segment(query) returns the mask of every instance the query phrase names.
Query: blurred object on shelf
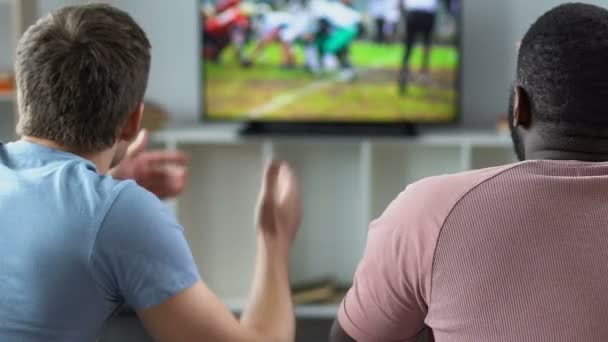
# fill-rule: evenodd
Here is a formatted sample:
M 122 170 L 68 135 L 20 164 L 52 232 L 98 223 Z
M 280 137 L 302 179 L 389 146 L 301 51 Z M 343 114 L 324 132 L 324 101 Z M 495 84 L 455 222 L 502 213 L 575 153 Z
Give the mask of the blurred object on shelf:
M 162 107 L 154 103 L 150 103 L 146 102 L 142 121 L 142 128 L 144 128 L 151 132 L 157 131 L 165 127 L 167 123 L 169 116 L 166 110 Z
M 498 120 L 496 128 L 498 133 L 501 134 L 510 134 L 510 129 L 507 115 L 501 115 Z
M 0 93 L 13 93 L 14 89 L 15 89 L 14 82 L 14 76 L 12 73 L 6 72 L 1 72 L 0 70 Z
M 334 280 L 330 278 L 329 278 L 305 284 L 298 284 L 292 287 L 292 299 L 295 305 L 327 304 L 328 305 L 341 303 L 347 291 L 348 287 L 338 286 Z

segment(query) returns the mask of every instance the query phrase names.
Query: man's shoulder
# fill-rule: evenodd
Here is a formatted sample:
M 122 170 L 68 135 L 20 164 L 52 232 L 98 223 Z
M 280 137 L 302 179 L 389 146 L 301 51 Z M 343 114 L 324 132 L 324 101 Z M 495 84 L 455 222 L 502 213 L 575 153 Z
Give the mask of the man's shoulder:
M 81 201 L 82 205 L 86 205 L 91 212 L 92 215 L 97 216 L 106 212 L 113 204 L 119 196 L 124 193 L 131 193 L 138 187 L 134 181 L 128 180 L 118 180 L 108 175 L 99 174 L 95 169 L 91 169 L 89 165 L 82 163 L 72 162 L 65 166 L 68 170 L 60 177 L 65 178 L 64 182 L 72 185 L 67 185 L 69 190 L 65 195 L 71 198 L 65 198 L 66 202 Z M 72 178 L 71 182 L 67 181 Z
M 109 176 L 105 176 L 110 179 L 103 179 L 113 185 L 114 185 L 115 192 L 109 204 L 110 214 L 118 212 L 124 213 L 127 212 L 133 214 L 129 216 L 143 215 L 147 216 L 159 214 L 159 211 L 163 211 L 167 208 L 160 199 L 149 191 L 142 187 L 132 180 L 121 181 L 113 179 Z
M 435 201 L 439 199 L 450 202 L 450 199 L 458 199 L 481 184 L 508 171 L 521 165 L 522 162 L 494 167 L 486 168 L 451 174 L 430 177 L 423 179 L 408 186 L 404 193 L 410 193 L 417 196 L 420 199 L 434 199 Z
M 62 164 L 58 169 L 64 169 L 59 171 L 63 189 L 54 189 L 63 193 L 64 203 L 72 203 L 79 208 L 83 217 L 91 218 L 95 228 L 99 230 L 109 221 L 115 222 L 119 221 L 132 223 L 143 217 L 157 217 L 163 207 L 162 201 L 132 180 L 122 180 L 116 179 L 109 175 L 100 174 L 87 163 L 72 160 Z M 117 217 L 122 218 L 117 221 Z
M 423 227 L 428 228 L 430 223 L 434 230 L 439 230 L 454 207 L 468 194 L 482 184 L 522 164 L 519 163 L 446 175 L 436 176 L 423 179 L 408 186 L 389 206 L 383 215 L 381 219 L 397 222 L 408 222 L 415 227 Z
M 171 229 L 184 230 L 177 221 L 174 215 L 162 200 L 133 181 L 122 181 L 119 184 L 120 188 L 109 204 L 100 227 L 100 234 L 103 230 L 108 234 L 118 234 L 147 235 L 154 232 L 157 229 Z

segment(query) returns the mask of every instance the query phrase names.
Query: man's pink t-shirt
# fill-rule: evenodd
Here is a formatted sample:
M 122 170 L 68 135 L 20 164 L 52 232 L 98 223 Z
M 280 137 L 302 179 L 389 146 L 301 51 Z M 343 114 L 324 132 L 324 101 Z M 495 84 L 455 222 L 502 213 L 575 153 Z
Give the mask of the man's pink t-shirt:
M 365 255 L 357 269 L 353 286 L 343 302 L 338 319 L 344 330 L 358 342 L 413 341 L 428 325 L 437 341 L 608 341 L 608 163 L 591 163 L 571 161 L 529 161 L 506 166 L 426 179 L 408 187 L 370 227 Z

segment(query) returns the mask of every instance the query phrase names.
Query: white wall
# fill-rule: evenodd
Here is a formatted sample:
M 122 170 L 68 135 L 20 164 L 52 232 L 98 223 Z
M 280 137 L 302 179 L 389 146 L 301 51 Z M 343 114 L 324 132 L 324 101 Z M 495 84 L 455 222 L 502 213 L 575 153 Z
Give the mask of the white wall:
M 11 6 L 7 3 L 0 2 L 0 72 L 3 71 L 12 70 L 13 61 L 13 57 L 14 53 L 10 52 L 12 49 L 14 43 L 12 30 L 13 24 Z
M 147 33 L 152 45 L 152 64 L 147 99 L 159 103 L 170 111 L 177 122 L 191 122 L 197 120 L 200 112 L 199 105 L 199 89 L 200 75 L 198 37 L 197 0 L 180 0 L 176 1 L 154 0 L 100 0 L 129 12 Z M 62 6 L 95 2 L 88 0 L 39 0 L 39 14 L 43 15 Z M 2 44 L 4 32 L 0 32 L 0 44 Z M 0 58 L 0 68 L 4 61 Z M 4 18 L 0 13 L 0 21 Z
M 510 82 L 515 58 L 515 45 L 511 30 L 514 15 L 511 1 L 495 0 L 463 0 L 462 29 L 463 33 L 462 44 L 463 53 L 462 68 L 462 119 L 461 124 L 465 127 L 494 126 L 498 116 L 507 111 Z
M 167 108 L 177 121 L 195 121 L 199 118 L 200 74 L 198 12 L 198 0 L 179 0 L 175 1 L 159 0 L 109 0 L 108 2 L 130 13 L 144 29 L 147 33 L 152 45 L 152 65 L 147 98 L 158 103 Z
M 153 64 L 149 94 L 149 98 L 166 105 L 179 121 L 196 121 L 200 116 L 198 87 L 200 80 L 197 34 L 197 17 L 194 11 L 199 0 L 168 1 L 164 0 L 147 0 L 145 7 L 140 0 L 111 0 L 112 3 L 130 12 L 146 30 L 153 43 Z M 468 127 L 494 125 L 497 115 L 506 111 L 514 45 L 514 40 L 511 34 L 512 19 L 510 2 L 499 0 L 466 0 L 464 19 L 464 49 L 463 82 L 464 95 L 463 102 L 463 125 Z
M 498 115 L 506 112 L 509 90 L 513 77 L 516 58 L 515 44 L 523 35 L 531 23 L 543 12 L 556 5 L 568 1 L 558 0 L 466 0 L 463 15 L 463 107 L 461 124 L 465 127 L 493 126 Z M 198 0 L 106 0 L 110 3 L 130 12 L 144 28 L 148 34 L 153 46 L 153 58 L 151 76 L 147 98 L 166 107 L 178 122 L 195 122 L 200 117 L 199 92 L 200 75 L 198 31 L 198 23 L 196 11 Z M 42 13 L 65 3 L 84 3 L 88 0 L 40 0 Z M 608 6 L 608 0 L 587 0 L 591 3 Z M 6 39 L 4 32 L 0 32 L 0 47 Z M 0 69 L 5 61 L 5 54 L 0 54 Z M 4 20 L 5 11 L 0 11 L 0 21 Z
M 532 23 L 543 13 L 557 5 L 572 1 L 560 0 L 464 0 L 463 25 L 463 102 L 462 125 L 466 127 L 492 126 L 496 123 L 496 115 L 507 112 L 509 90 L 514 77 L 517 56 L 516 43 L 521 40 Z M 608 0 L 582 0 L 585 2 L 608 7 Z
M 43 15 L 53 10 L 63 6 L 76 5 L 82 4 L 88 2 L 84 0 L 38 0 L 38 9 L 40 14 Z
M 153 66 L 150 85 L 149 98 L 158 101 L 167 106 L 178 120 L 195 121 L 200 117 L 198 85 L 200 81 L 198 60 L 197 19 L 194 10 L 199 0 L 182 0 L 178 1 L 152 0 L 146 1 L 146 6 L 141 7 L 141 0 L 113 0 L 112 3 L 131 12 L 148 33 L 154 45 L 153 58 Z M 510 2 L 498 0 L 467 0 L 464 16 L 464 49 L 463 82 L 464 95 L 463 102 L 463 125 L 470 126 L 493 125 L 498 114 L 505 111 L 507 102 L 513 56 L 514 39 L 511 35 L 512 16 Z
M 14 28 L 12 7 L 9 2 L 4 1 L 0 1 L 0 71 L 13 69 L 14 59 L 15 51 L 14 53 L 15 35 Z M 42 14 L 47 13 L 52 10 L 59 7 L 72 4 L 79 4 L 85 2 L 82 0 L 42 0 L 38 2 L 38 13 Z
M 574 2 L 577 1 L 551 0 L 536 0 L 532 1 L 528 0 L 511 0 L 513 4 L 514 19 L 513 34 L 517 37 L 523 37 L 523 36 L 530 25 L 541 15 L 549 9 L 563 3 Z M 581 2 L 592 4 L 608 8 L 608 0 L 581 0 Z

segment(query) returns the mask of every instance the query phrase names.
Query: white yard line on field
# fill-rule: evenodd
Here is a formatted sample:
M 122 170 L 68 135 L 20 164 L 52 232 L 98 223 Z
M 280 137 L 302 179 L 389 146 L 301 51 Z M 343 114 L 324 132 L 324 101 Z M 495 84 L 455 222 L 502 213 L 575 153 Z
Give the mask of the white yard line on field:
M 247 114 L 247 117 L 252 118 L 259 118 L 265 115 L 270 114 L 288 105 L 298 99 L 309 94 L 326 88 L 332 84 L 334 80 L 329 79 L 325 80 L 321 80 L 313 82 L 296 90 L 279 95 L 268 102 L 260 106 L 255 108 Z
M 315 81 L 296 90 L 281 94 L 264 104 L 255 108 L 245 115 L 249 118 L 254 119 L 260 118 L 266 115 L 271 114 L 292 103 L 300 98 L 328 87 L 335 82 L 339 82 L 332 78 Z M 379 68 L 389 63 L 389 59 L 388 60 L 380 61 L 373 64 L 368 69 L 358 69 L 357 74 L 360 76 L 371 70 Z

